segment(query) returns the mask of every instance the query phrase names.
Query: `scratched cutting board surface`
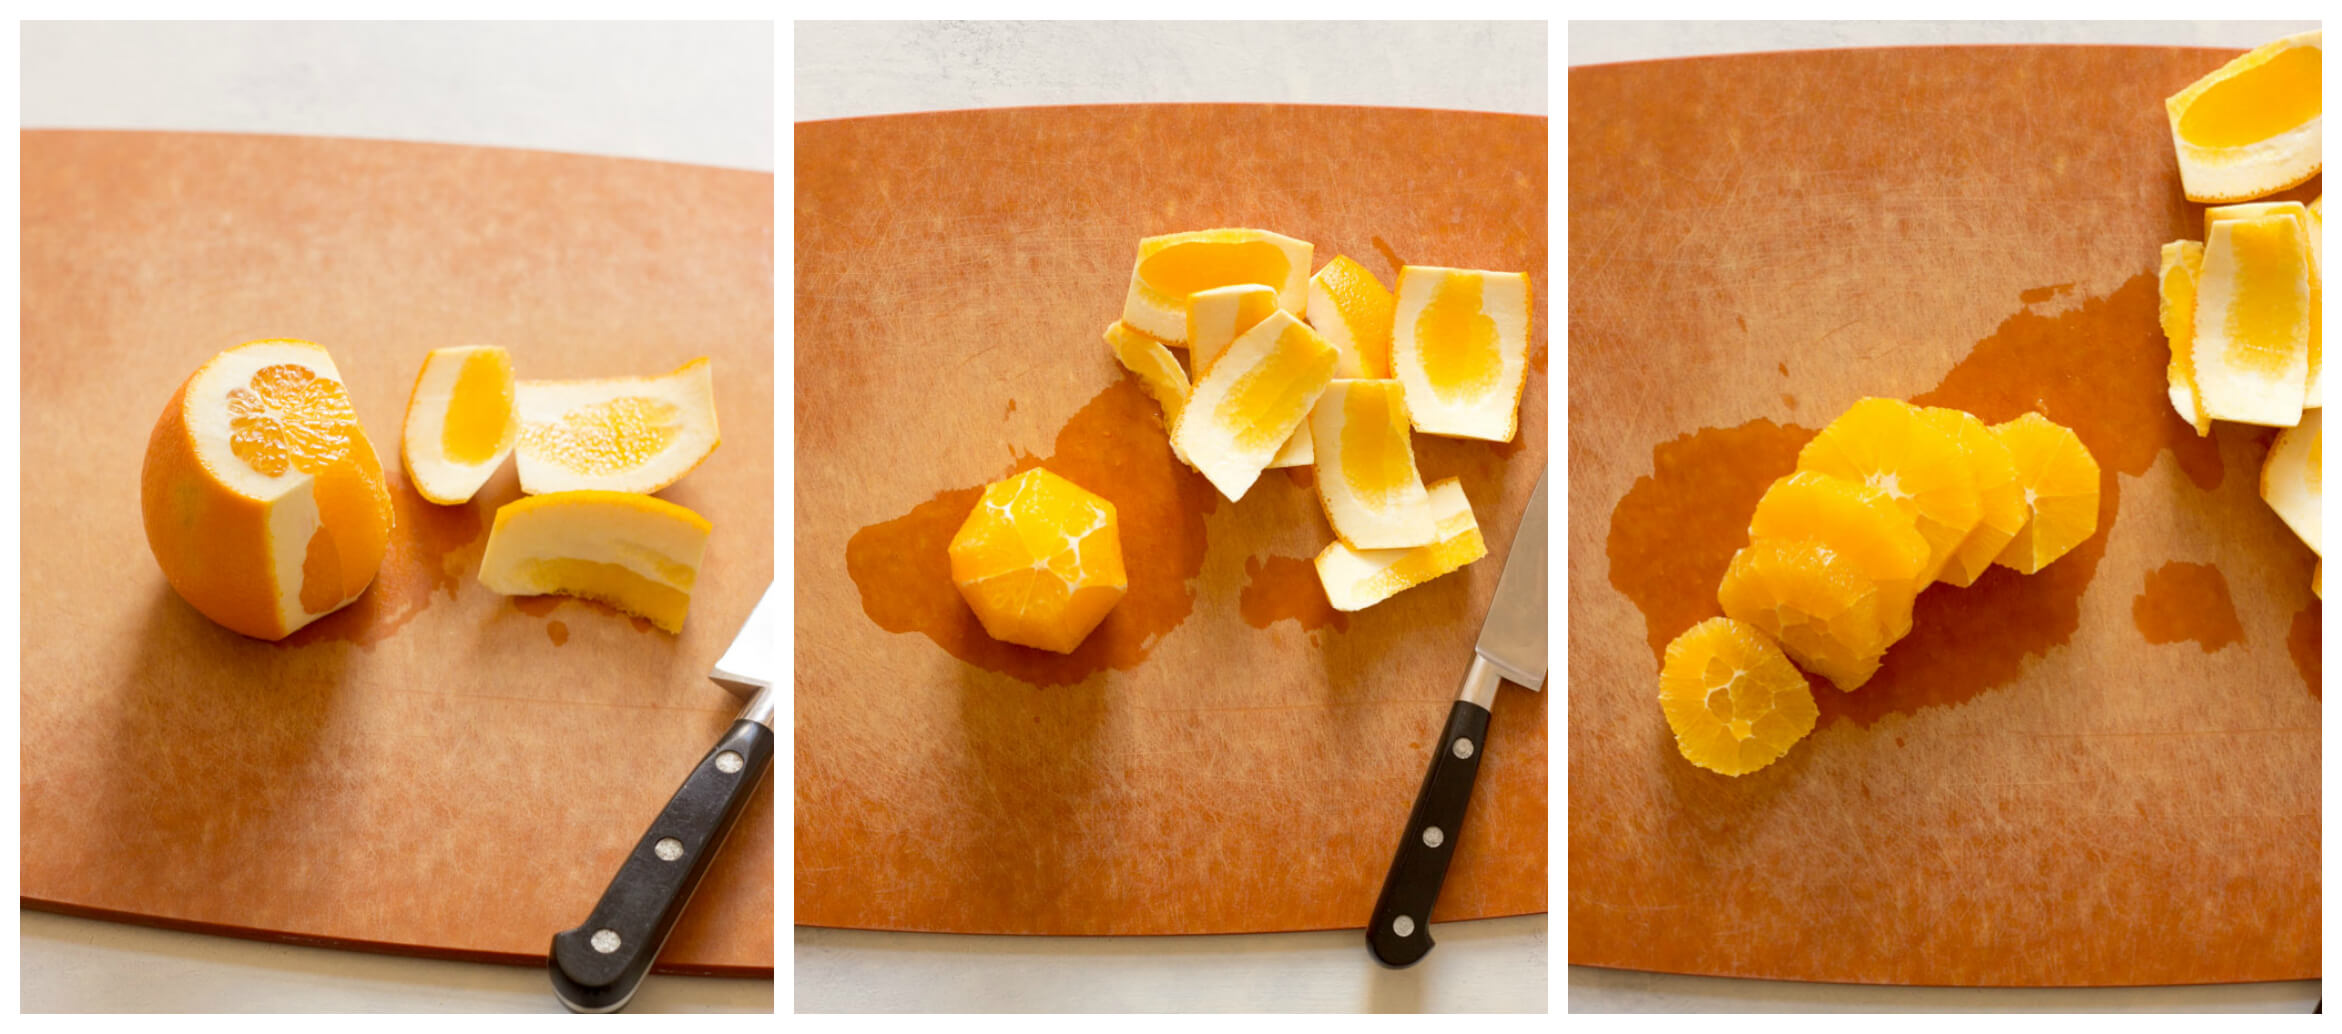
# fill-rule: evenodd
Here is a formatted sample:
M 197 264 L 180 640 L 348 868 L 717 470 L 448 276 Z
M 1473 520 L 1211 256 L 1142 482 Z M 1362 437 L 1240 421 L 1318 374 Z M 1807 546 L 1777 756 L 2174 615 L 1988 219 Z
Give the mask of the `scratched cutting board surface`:
M 645 825 L 739 707 L 705 676 L 771 578 L 771 180 L 770 175 L 548 153 L 333 139 L 173 133 L 23 133 L 22 892 L 27 906 L 232 934 L 515 963 L 541 962 L 551 934 L 582 920 Z M 467 507 L 425 504 L 398 478 L 397 444 L 408 391 L 429 348 L 470 342 L 507 345 L 524 379 L 660 373 L 700 354 L 713 357 L 723 446 L 665 497 L 703 513 L 714 526 L 683 633 L 673 637 L 586 602 L 497 597 L 475 578 L 495 507 L 519 496 L 509 464 Z M 381 574 L 359 602 L 273 645 L 212 625 L 171 592 L 148 551 L 140 521 L 139 474 L 150 426 L 183 378 L 218 349 L 260 337 L 305 337 L 329 348 L 392 482 L 397 521 Z M 768 781 L 718 859 L 660 959 L 667 970 L 759 976 L 772 970 L 772 810 Z
M 2161 242 L 2201 238 L 2202 209 L 2181 194 L 2161 101 L 2233 54 L 2211 50 L 1980 47 L 1775 54 L 1574 68 L 1570 96 L 1570 962 L 1730 976 L 1933 985 L 2119 985 L 2303 979 L 2320 975 L 2319 609 L 2308 588 L 2313 556 L 2256 498 L 2257 472 L 2272 431 L 2225 424 L 2201 441 L 2169 409 L 2154 274 Z M 1965 408 L 1994 423 L 2032 409 L 2074 427 L 2102 466 L 2100 531 L 2034 577 L 1995 568 L 1970 588 L 1933 587 L 1879 675 L 1852 695 L 1817 682 L 1820 724 L 1779 763 L 1736 780 L 1695 769 L 1679 757 L 1655 698 L 1660 651 L 1677 632 L 1717 612 L 1713 593 L 1757 498 L 1817 428 L 1866 394 Z
M 807 123 L 797 126 L 797 471 L 796 922 L 815 925 L 959 932 L 1138 934 L 1318 929 L 1363 926 L 1545 455 L 1545 120 L 1469 113 L 1288 106 L 1112 106 L 980 111 Z M 1258 226 L 1314 242 L 1316 264 L 1346 253 L 1392 285 L 1400 262 L 1529 272 L 1536 290 L 1532 368 L 1514 445 L 1416 438 L 1425 478 L 1460 476 L 1491 550 L 1484 561 L 1343 620 L 1328 609 L 1308 561 L 1332 536 L 1306 477 L 1273 470 L 1235 504 L 1171 459 L 1155 407 L 1113 360 L 1099 335 L 1119 314 L 1140 237 L 1217 226 Z M 1109 498 L 1118 509 L 1132 590 L 1076 653 L 1063 658 L 990 641 L 950 586 L 945 547 L 983 484 L 1037 462 Z M 1479 783 L 1436 920 L 1533 913 L 1546 909 L 1546 749 L 1544 696 L 1509 687 L 1500 694 Z

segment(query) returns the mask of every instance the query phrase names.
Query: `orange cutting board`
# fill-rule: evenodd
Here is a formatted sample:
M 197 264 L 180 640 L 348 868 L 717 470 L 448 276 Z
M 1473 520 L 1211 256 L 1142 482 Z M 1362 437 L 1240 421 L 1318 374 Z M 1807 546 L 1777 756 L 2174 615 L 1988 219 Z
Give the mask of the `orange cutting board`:
M 552 933 L 578 923 L 681 778 L 732 720 L 739 703 L 705 676 L 771 579 L 771 176 L 549 153 L 349 140 L 172 133 L 23 133 L 22 892 L 27 906 L 248 936 L 495 961 L 541 964 Z M 661 373 L 701 354 L 713 357 L 723 444 L 701 468 L 662 494 L 714 524 L 684 630 L 674 637 L 587 602 L 497 597 L 475 581 L 494 508 L 519 496 L 509 464 L 466 507 L 423 503 L 396 473 L 406 395 L 429 348 L 473 342 L 507 345 L 524 379 Z M 276 644 L 245 638 L 213 625 L 172 593 L 148 551 L 140 519 L 139 474 L 149 429 L 180 382 L 217 350 L 267 336 L 312 339 L 330 349 L 392 482 L 397 524 L 381 574 L 360 601 Z M 660 959 L 667 971 L 768 975 L 773 965 L 770 783 L 731 837 Z
M 959 932 L 1083 934 L 1197 933 L 1359 927 L 1365 922 L 1544 458 L 1545 120 L 1449 112 L 1277 106 L 1108 106 L 963 112 L 799 124 L 796 141 L 796 922 L 815 925 Z M 1425 479 L 1459 476 L 1490 546 L 1486 560 L 1344 619 L 1330 611 L 1308 561 L 1332 538 L 1307 477 L 1273 470 L 1233 504 L 1171 458 L 1156 408 L 1114 360 L 1100 334 L 1119 314 L 1140 237 L 1217 226 L 1261 226 L 1313 242 L 1316 264 L 1346 253 L 1391 286 L 1401 262 L 1529 272 L 1537 290 L 1531 372 L 1513 445 L 1415 438 Z M 1106 497 L 1118 507 L 1131 591 L 1075 654 L 1061 657 L 988 640 L 950 585 L 945 547 L 982 485 L 1037 462 Z M 1500 694 L 1477 792 L 1435 920 L 1532 913 L 1546 908 L 1545 699 L 1510 687 Z
M 2320 610 L 2309 589 L 2313 555 L 2257 498 L 2257 472 L 2273 431 L 2224 423 L 2200 440 L 2167 403 L 2155 273 L 2160 243 L 2201 237 L 2202 208 L 2182 195 L 2161 100 L 2233 55 L 2209 50 L 1978 47 L 1756 55 L 1576 68 L 1570 78 L 1570 962 L 1726 976 L 1937 985 L 2126 985 L 2314 978 L 2320 974 Z M 1817 682 L 1820 724 L 1779 763 L 1733 780 L 1681 760 L 1655 698 L 1661 649 L 1681 630 L 1717 612 L 1714 591 L 1758 497 L 1818 427 L 1869 394 L 1969 409 L 1991 423 L 2034 410 L 2075 429 L 2102 467 L 2098 533 L 2034 577 L 1995 567 L 1970 588 L 1932 587 L 1880 674 L 1851 695 Z

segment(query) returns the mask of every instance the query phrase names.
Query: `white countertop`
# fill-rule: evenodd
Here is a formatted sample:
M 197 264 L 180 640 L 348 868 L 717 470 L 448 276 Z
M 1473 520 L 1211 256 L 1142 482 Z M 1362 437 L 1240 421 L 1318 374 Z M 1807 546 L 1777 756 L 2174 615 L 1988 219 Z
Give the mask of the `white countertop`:
M 563 151 L 772 171 L 775 28 L 769 23 L 732 24 L 88 23 L 22 24 L 22 127 L 232 131 L 401 139 Z M 21 1008 L 28 1012 L 244 1011 L 248 1012 L 559 1011 L 543 969 L 427 960 L 200 935 L 21 910 Z M 771 1012 L 774 981 L 653 976 L 646 981 L 629 1012 Z
M 1547 28 L 1541 23 L 1053 23 L 797 23 L 794 113 L 803 120 L 984 107 L 1109 103 L 1268 102 L 1446 108 L 1542 115 L 1547 112 Z M 1123 938 L 979 937 L 798 928 L 796 935 L 794 1008 L 801 1012 L 866 1011 L 1329 1012 L 1546 1011 L 1549 965 L 1546 916 L 1441 924 L 1432 931 L 1439 945 L 1422 964 L 1400 972 L 1373 963 L 1358 931 L 1230 936 Z
M 2141 988 L 2033 989 L 1922 988 L 1724 979 L 1569 966 L 1567 1008 L 1572 1012 L 1675 1013 L 1792 1012 L 2309 1012 L 2321 997 L 2321 981 Z M 1994 44 L 2117 44 L 2246 48 L 2317 27 L 2317 22 L 1957 22 L 1767 23 L 1575 22 L 1566 34 L 1569 62 L 1572 66 L 1714 54 L 1869 46 Z

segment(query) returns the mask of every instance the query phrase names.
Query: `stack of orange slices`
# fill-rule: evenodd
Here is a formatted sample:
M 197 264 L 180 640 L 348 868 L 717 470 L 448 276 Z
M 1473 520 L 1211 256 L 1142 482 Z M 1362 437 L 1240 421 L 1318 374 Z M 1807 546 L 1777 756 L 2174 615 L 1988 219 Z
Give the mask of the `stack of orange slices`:
M 1788 661 L 1850 693 L 1872 678 L 1890 647 L 1910 632 L 1915 596 L 1938 580 L 1966 587 L 1993 563 L 2031 575 L 2096 533 L 2101 473 L 2089 451 L 2074 433 L 2033 412 L 1989 428 L 1970 413 L 1866 397 L 1829 424 L 1799 454 L 1797 470 L 1773 482 L 1751 515 L 1749 545 L 1735 554 L 1717 592 L 1725 617 L 1696 626 L 1668 646 L 1661 676 L 1662 700 L 1681 753 L 1694 764 L 1730 775 L 1744 774 L 1778 758 L 1813 725 L 1811 699 L 1780 675 Z

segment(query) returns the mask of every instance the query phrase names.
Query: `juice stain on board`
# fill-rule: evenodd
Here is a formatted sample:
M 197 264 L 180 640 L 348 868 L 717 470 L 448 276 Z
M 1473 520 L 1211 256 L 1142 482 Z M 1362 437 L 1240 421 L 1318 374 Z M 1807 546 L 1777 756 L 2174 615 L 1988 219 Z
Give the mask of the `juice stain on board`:
M 2208 491 L 2222 482 L 2222 466 L 2215 442 L 2196 436 L 2168 405 L 2165 374 L 2168 352 L 2157 321 L 2158 295 L 2154 276 L 2141 274 L 2112 293 L 2049 316 L 2019 310 L 1979 343 L 1934 388 L 1911 399 L 1914 404 L 1961 408 L 1995 424 L 2033 410 L 2076 431 L 2102 467 L 2098 530 L 2074 550 L 2031 577 L 1995 564 L 1967 589 L 1939 584 L 1918 596 L 1912 633 L 1890 650 L 1879 672 L 1855 694 L 1816 688 L 1822 723 L 1847 719 L 1861 726 L 1924 707 L 1957 703 L 2018 678 L 2026 661 L 2066 643 L 2078 627 L 2081 596 L 2096 574 L 2120 506 L 2119 475 L 2142 476 L 2159 453 L 2169 451 L 2191 482 Z M 1642 611 L 1656 671 L 1667 643 L 1682 630 L 1719 612 L 1715 593 L 1732 556 L 1747 540 L 1747 517 L 1772 480 L 1794 471 L 1797 451 L 1816 431 L 1757 419 L 1734 427 L 1701 429 L 1655 447 L 1652 473 L 1637 480 L 1613 510 L 1606 547 L 1611 584 Z M 2022 297 L 2055 295 L 2055 286 L 2027 292 Z
M 2297 613 L 2290 626 L 2288 637 L 2288 648 L 2292 659 L 2308 690 L 2312 696 L 2322 699 L 2322 601 L 2312 600 L 2306 607 Z
M 1247 580 L 1239 599 L 1240 615 L 1253 628 L 1266 629 L 1278 621 L 1293 620 L 1305 634 L 1329 627 L 1338 633 L 1348 630 L 1348 616 L 1331 605 L 1317 575 L 1313 558 L 1269 556 L 1245 558 Z
M 1106 668 L 1131 669 L 1191 613 L 1206 546 L 1205 518 L 1219 497 L 1208 481 L 1173 458 L 1154 402 L 1128 377 L 1120 377 L 1078 411 L 1058 433 L 1050 457 L 1018 454 L 1002 478 L 1040 465 L 1109 500 L 1116 508 L 1128 576 L 1129 592 L 1074 653 L 1064 655 L 1001 642 L 988 636 L 951 581 L 947 546 L 984 489 L 979 485 L 942 491 L 901 516 L 861 528 L 848 541 L 846 562 L 868 618 L 891 633 L 918 632 L 964 663 L 1043 686 L 1077 683 Z
M 2243 630 L 2223 575 L 2214 565 L 2173 561 L 2147 573 L 2141 591 L 2132 602 L 2133 622 L 2147 642 L 2157 645 L 2193 641 L 2206 654 L 2245 640 Z
M 393 522 L 381 566 L 367 590 L 351 605 L 301 628 L 275 645 L 298 648 L 318 642 L 339 641 L 369 649 L 387 639 L 429 606 L 436 594 L 443 592 L 452 600 L 474 578 L 487 522 L 473 504 L 440 507 L 421 498 L 399 473 L 386 471 L 386 480 L 393 506 Z

